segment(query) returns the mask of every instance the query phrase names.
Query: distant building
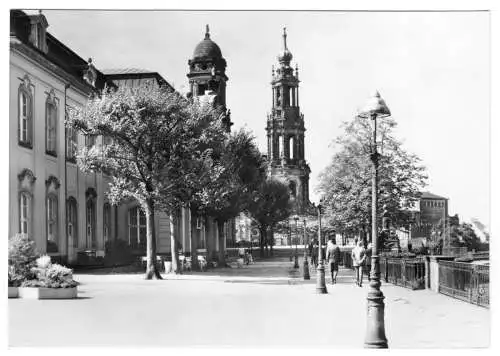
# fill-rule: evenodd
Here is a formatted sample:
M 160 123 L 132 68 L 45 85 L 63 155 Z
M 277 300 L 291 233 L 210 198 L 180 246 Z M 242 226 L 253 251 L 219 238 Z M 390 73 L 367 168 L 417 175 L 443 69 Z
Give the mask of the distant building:
M 445 239 L 445 228 L 447 225 L 449 217 L 448 214 L 448 198 L 443 197 L 429 192 L 423 192 L 417 204 L 416 211 L 412 211 L 412 222 L 408 230 L 406 230 L 408 238 L 411 239 L 412 245 L 419 245 L 426 241 L 430 240 L 436 242 L 440 239 Z
M 306 130 L 304 124 L 304 115 L 300 112 L 299 99 L 299 87 L 298 66 L 294 70 L 290 65 L 293 57 L 287 46 L 287 34 L 284 28 L 283 39 L 283 50 L 278 57 L 279 66 L 276 70 L 272 69 L 272 109 L 267 118 L 267 155 L 269 163 L 268 172 L 269 176 L 282 180 L 289 186 L 290 194 L 294 208 L 296 214 L 303 214 L 310 207 L 309 194 L 309 181 L 310 169 L 305 159 L 305 145 L 304 134 Z

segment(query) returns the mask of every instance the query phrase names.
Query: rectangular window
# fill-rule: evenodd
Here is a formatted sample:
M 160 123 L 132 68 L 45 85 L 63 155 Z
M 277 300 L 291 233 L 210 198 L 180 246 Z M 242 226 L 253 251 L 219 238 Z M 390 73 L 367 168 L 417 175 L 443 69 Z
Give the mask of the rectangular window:
M 94 203 L 92 200 L 88 200 L 90 201 L 87 201 L 86 214 L 86 227 L 87 243 L 87 247 L 90 248 L 95 248 L 96 246 L 95 236 L 94 231 L 95 214 Z
M 110 206 L 107 202 L 104 206 L 103 211 L 103 234 L 104 242 L 105 242 L 109 239 L 109 235 L 111 223 L 111 210 Z
M 68 127 L 67 129 L 66 127 L 66 159 L 74 162 L 76 157 L 77 147 L 77 132 L 72 127 Z
M 56 155 L 56 142 L 57 112 L 56 107 L 53 103 L 49 102 L 46 105 L 46 152 L 52 155 Z
M 85 144 L 88 149 L 92 148 L 95 144 L 95 136 L 93 135 L 86 135 L 85 138 Z
M 20 228 L 19 232 L 22 234 L 25 234 L 29 236 L 30 216 L 30 198 L 28 194 L 26 193 L 21 193 L 20 196 L 19 207 L 20 205 Z
M 31 104 L 29 96 L 25 90 L 20 90 L 19 93 L 19 142 L 25 144 L 30 144 L 31 137 L 30 114 L 30 104 Z
M 146 242 L 146 217 L 143 211 L 138 207 L 136 207 L 129 210 L 129 245 L 136 247 L 141 246 L 145 246 Z

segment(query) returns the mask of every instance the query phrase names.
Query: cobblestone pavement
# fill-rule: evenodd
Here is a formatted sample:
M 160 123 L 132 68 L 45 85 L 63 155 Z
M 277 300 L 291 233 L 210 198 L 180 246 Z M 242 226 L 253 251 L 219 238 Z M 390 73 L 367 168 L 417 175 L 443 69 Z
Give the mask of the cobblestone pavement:
M 204 272 L 195 272 L 178 275 L 166 275 L 163 281 L 144 281 L 141 274 L 78 274 L 74 276 L 80 283 L 78 300 L 9 300 L 9 346 L 192 346 L 275 347 L 307 347 L 362 348 L 365 332 L 367 283 L 361 288 L 354 285 L 351 270 L 340 269 L 337 285 L 328 284 L 328 295 L 315 294 L 315 271 L 311 272 L 311 281 L 302 281 L 302 258 L 300 270 L 293 270 L 290 260 L 283 258 L 263 260 L 242 268 L 222 268 Z M 490 315 L 489 310 L 425 290 L 413 291 L 384 283 L 382 289 L 385 296 L 386 334 L 391 348 L 429 348 L 488 347 L 490 338 Z

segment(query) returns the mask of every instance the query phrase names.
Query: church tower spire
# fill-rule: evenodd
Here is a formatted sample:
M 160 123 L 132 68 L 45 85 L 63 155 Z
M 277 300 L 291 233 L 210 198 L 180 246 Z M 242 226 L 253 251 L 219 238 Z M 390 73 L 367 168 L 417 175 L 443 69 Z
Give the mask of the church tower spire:
M 280 65 L 275 69 L 273 65 L 271 85 L 272 89 L 272 107 L 267 119 L 267 126 L 269 175 L 286 181 L 290 189 L 290 193 L 294 206 L 295 213 L 302 214 L 309 207 L 309 180 L 310 168 L 305 160 L 304 137 L 305 130 L 304 121 L 304 115 L 300 112 L 299 101 L 299 89 L 298 66 L 294 69 L 290 65 L 293 56 L 288 48 L 286 28 L 283 28 L 283 48 L 277 58 Z

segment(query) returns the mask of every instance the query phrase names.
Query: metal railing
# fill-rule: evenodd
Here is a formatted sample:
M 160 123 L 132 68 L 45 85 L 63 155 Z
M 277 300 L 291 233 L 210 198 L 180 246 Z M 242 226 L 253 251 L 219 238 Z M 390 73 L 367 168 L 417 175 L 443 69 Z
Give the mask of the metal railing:
M 467 247 L 443 247 L 442 250 L 441 254 L 445 256 L 454 256 L 456 257 L 463 256 L 467 255 Z
M 390 283 L 414 290 L 419 289 L 425 289 L 425 263 L 423 258 L 400 258 L 380 257 L 380 266 L 381 278 Z
M 474 304 L 489 308 L 489 265 L 477 265 L 468 263 L 451 261 L 439 261 L 439 292 L 446 295 Z

